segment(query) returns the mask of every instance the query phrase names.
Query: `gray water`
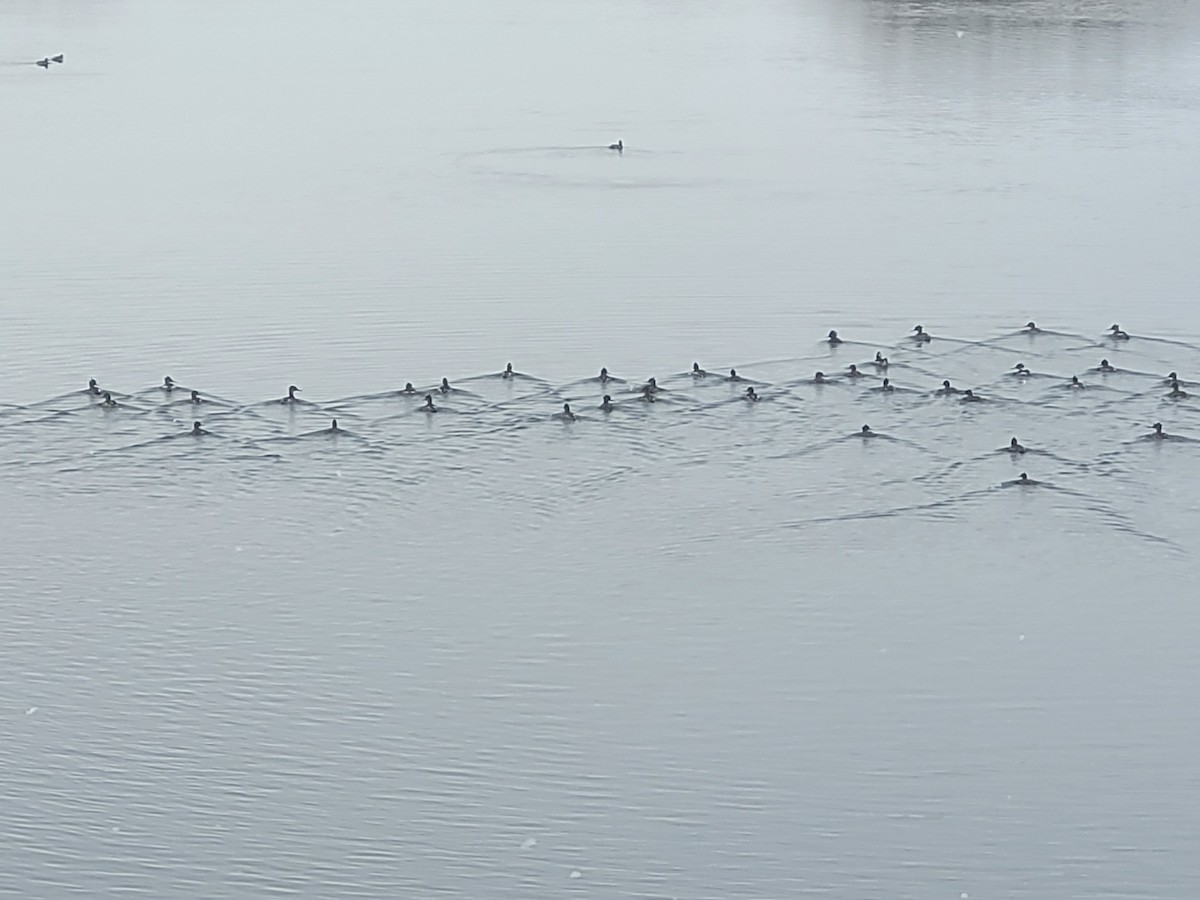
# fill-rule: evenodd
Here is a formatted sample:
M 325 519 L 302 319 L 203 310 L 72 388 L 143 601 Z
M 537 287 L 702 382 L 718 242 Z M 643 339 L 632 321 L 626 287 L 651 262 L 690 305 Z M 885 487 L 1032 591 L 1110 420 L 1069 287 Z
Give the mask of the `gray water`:
M 1200 881 L 1195 534 L 1200 518 L 1200 325 L 1196 147 L 1200 144 L 1200 5 L 1176 0 L 681 2 L 41 2 L 0 5 L 0 428 L 0 894 L 145 896 L 1119 898 L 1187 897 Z M 981 404 L 933 394 L 943 378 L 980 394 Z M 455 390 L 422 414 L 420 397 L 446 376 Z M 107 409 L 82 389 L 93 376 L 119 405 Z M 651 375 L 665 388 L 651 404 L 637 390 Z M 66 61 L 43 72 L 32 61 L 61 51 Z M 1168 398 L 1170 370 L 1191 396 Z M 602 365 L 627 383 L 593 382 Z M 291 383 L 306 403 L 278 403 Z

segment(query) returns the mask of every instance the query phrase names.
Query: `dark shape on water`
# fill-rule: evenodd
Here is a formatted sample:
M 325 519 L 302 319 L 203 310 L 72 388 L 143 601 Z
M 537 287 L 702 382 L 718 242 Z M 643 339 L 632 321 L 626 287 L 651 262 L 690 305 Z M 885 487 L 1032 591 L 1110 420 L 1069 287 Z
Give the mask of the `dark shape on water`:
M 864 424 L 861 428 L 860 435 L 864 437 L 871 437 L 876 436 L 876 433 L 872 431 L 868 424 Z
M 426 394 L 424 399 L 425 399 L 424 405 L 419 409 L 431 413 L 435 413 L 438 411 L 434 404 L 433 399 L 431 394 Z
M 603 397 L 602 402 L 599 408 L 604 411 L 607 412 L 611 411 L 614 407 L 610 396 L 606 394 Z
M 1121 340 L 1129 340 L 1129 335 L 1121 329 L 1118 324 L 1113 324 L 1109 329 L 1111 333 L 1109 336 L 1114 339 Z
M 506 366 L 505 370 L 501 373 L 501 377 L 505 379 L 510 379 L 514 377 L 513 363 L 509 362 Z
M 301 390 L 293 384 L 288 387 L 288 392 L 286 397 L 282 398 L 279 402 L 284 404 L 295 402 L 299 401 L 294 395 Z
M 50 65 L 50 58 L 43 58 L 43 59 L 36 61 L 36 65 L 40 66 L 47 70 Z
M 925 332 L 922 325 L 918 324 L 913 327 L 913 339 L 921 343 L 926 343 L 932 340 L 931 336 Z
M 101 405 L 107 408 L 116 408 L 119 404 L 112 397 L 110 392 L 105 391 L 102 395 L 104 397 Z
M 192 390 L 190 393 L 190 402 L 194 404 L 199 404 L 204 402 L 200 396 L 198 390 Z
M 1178 381 L 1171 381 L 1171 387 L 1172 389 L 1167 396 L 1172 399 L 1180 399 L 1187 398 L 1189 395 L 1181 387 Z
M 1035 322 L 1029 321 L 1026 325 L 1024 330 L 1029 333 L 1040 333 L 1041 329 L 1036 326 Z
M 623 139 L 619 139 L 618 142 L 609 145 L 608 149 L 617 151 L 618 152 L 623 152 Z
M 961 402 L 980 402 L 982 398 L 974 394 L 973 389 L 966 389 L 962 398 L 961 397 Z
M 165 376 L 161 388 L 164 391 L 169 393 L 173 391 L 175 386 L 174 380 L 169 376 Z
M 1099 365 L 1096 370 L 1103 373 L 1112 373 L 1117 371 L 1115 367 L 1112 366 L 1107 358 L 1101 360 Z
M 881 352 L 877 350 L 873 364 L 877 369 L 887 369 L 889 366 L 889 362 L 887 358 L 882 356 Z
M 563 406 L 563 410 L 559 417 L 566 421 L 576 421 L 577 417 L 571 410 L 569 403 L 564 402 Z
M 1153 432 L 1146 437 L 1157 439 L 1166 439 L 1168 436 L 1163 430 L 1162 422 L 1157 422 L 1152 425 Z
M 64 54 L 58 54 L 50 58 L 50 62 L 58 63 L 60 64 L 64 62 Z
M 942 387 L 935 392 L 939 395 L 946 396 L 960 393 L 959 389 L 953 387 L 948 379 L 942 382 Z
M 452 390 L 447 378 L 443 377 L 440 387 L 438 389 L 441 393 L 446 394 L 450 393 Z
M 700 367 L 698 362 L 694 362 L 691 373 L 693 377 L 705 377 L 709 374 Z
M 743 395 L 745 400 L 752 402 L 758 402 L 761 398 L 756 392 L 753 386 L 751 386 L 746 389 L 746 393 Z
M 830 330 L 827 337 L 827 343 L 832 346 L 836 346 L 844 342 L 840 338 L 836 330 Z
M 194 421 L 191 431 L 189 433 L 194 436 L 201 436 L 209 434 L 208 430 L 204 430 L 200 421 Z
M 1013 436 L 1011 439 L 1009 447 L 1007 448 L 1007 452 L 1015 454 L 1022 454 L 1026 452 L 1026 448 L 1019 443 L 1017 437 Z
M 87 393 L 93 396 L 101 396 L 101 391 L 95 378 L 90 378 L 88 384 Z
M 827 379 L 825 375 L 822 371 L 816 371 L 813 381 L 818 384 L 823 384 L 828 383 Z
M 852 378 L 856 378 L 865 377 L 864 374 L 859 371 L 856 364 L 850 364 L 848 368 L 848 377 Z

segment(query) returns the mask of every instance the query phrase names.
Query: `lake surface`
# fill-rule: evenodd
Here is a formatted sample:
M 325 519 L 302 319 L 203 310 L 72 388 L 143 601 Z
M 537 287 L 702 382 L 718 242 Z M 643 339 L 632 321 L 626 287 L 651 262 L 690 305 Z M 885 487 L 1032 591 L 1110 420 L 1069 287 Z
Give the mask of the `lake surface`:
M 775 898 L 1135 898 L 1187 896 L 1200 880 L 1197 557 L 1200 498 L 1200 318 L 1196 147 L 1200 145 L 1200 5 L 1184 2 L 633 2 L 39 2 L 0 6 L 0 515 L 0 895 Z M 935 394 L 944 379 L 982 400 Z

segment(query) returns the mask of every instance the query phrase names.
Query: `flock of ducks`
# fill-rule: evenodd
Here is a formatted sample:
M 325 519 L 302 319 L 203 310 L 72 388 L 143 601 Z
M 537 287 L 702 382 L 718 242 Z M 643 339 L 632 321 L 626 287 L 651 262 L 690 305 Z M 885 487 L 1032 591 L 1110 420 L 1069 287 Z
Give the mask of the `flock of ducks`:
M 871 390 L 889 394 L 897 390 L 887 375 L 889 360 L 878 350 L 873 360 L 865 364 L 873 368 L 881 383 Z M 962 403 L 980 403 L 986 400 L 970 388 L 960 390 L 947 379 L 932 393 L 942 397 L 957 397 Z M 423 395 L 418 411 L 433 414 L 440 412 L 433 394 L 447 395 L 457 390 L 443 377 L 440 385 Z M 102 389 L 96 379 L 92 377 L 85 392 L 106 408 L 115 408 L 120 405 L 111 392 Z M 727 376 L 714 376 L 694 361 L 689 374 L 694 381 L 717 377 L 731 384 L 748 381 L 732 368 Z M 655 377 L 651 377 L 635 391 L 638 400 L 654 404 L 662 390 Z M 207 402 L 196 390 L 180 388 L 171 376 L 166 376 L 159 389 L 167 393 L 189 390 L 191 404 L 198 406 Z M 1172 371 L 1162 380 L 1170 389 L 1165 398 L 1179 400 L 1187 397 L 1176 372 Z M 602 367 L 592 381 L 604 388 L 628 383 Z M 301 388 L 289 384 L 286 395 L 274 402 L 284 405 L 304 403 L 297 395 Z M 934 338 L 918 323 L 909 338 L 919 344 L 929 344 Z M 1030 378 L 1035 373 L 1019 361 L 1007 375 L 1020 380 Z M 851 381 L 868 377 L 857 363 L 850 363 L 842 377 Z M 739 397 L 747 403 L 758 403 L 763 398 L 751 383 Z M 1116 341 L 1127 341 L 1131 337 L 1115 323 L 1104 337 Z M 1120 372 L 1104 357 L 1091 371 L 1104 375 Z M 563 421 L 576 421 L 579 417 L 565 401 L 561 411 L 553 417 Z M 610 393 L 603 393 L 598 409 L 606 414 L 617 408 Z M 1160 422 L 1155 422 L 1147 438 L 1164 440 L 1169 437 Z M 1025 454 L 1026 449 L 1015 436 L 1004 450 L 1013 455 Z M 822 386 L 839 380 L 818 370 L 810 382 Z M 497 377 L 507 380 L 523 377 L 509 362 Z M 1062 386 L 1071 390 L 1083 390 L 1086 386 L 1076 374 Z M 408 382 L 395 395 L 422 396 L 422 392 Z M 845 343 L 836 330 L 830 330 L 825 341 L 830 347 Z M 200 436 L 210 434 L 198 420 L 193 422 L 190 434 Z M 857 434 L 865 439 L 878 435 L 865 423 Z M 1024 473 L 1010 484 L 1039 484 Z M 1042 333 L 1032 320 L 1021 330 L 1025 333 Z M 326 433 L 343 433 L 334 418 Z M 620 141 L 612 149 L 622 149 Z

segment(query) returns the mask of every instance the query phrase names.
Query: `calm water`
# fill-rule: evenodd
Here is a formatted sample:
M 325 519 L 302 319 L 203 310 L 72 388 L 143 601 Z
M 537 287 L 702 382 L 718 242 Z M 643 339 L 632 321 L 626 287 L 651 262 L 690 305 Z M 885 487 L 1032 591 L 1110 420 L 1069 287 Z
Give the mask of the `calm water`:
M 0 6 L 0 514 L 0 894 L 27 897 L 140 893 L 147 896 L 1112 898 L 1187 897 L 1199 881 L 1196 553 L 1200 500 L 1200 267 L 1195 149 L 1200 143 L 1200 5 L 1184 2 L 658 2 L 100 3 L 15 1 Z M 975 404 L 933 393 L 944 378 L 985 398 Z M 446 376 L 454 389 L 423 414 L 420 397 Z M 94 376 L 119 405 L 108 409 L 82 389 Z M 650 375 L 664 388 L 652 404 L 637 392 Z M 32 61 L 61 51 L 66 62 L 42 72 Z M 1169 398 L 1171 370 L 1191 396 Z M 627 383 L 597 384 L 601 365 Z M 277 402 L 294 383 L 305 403 Z M 1116 321 L 1132 339 L 1103 337 Z

